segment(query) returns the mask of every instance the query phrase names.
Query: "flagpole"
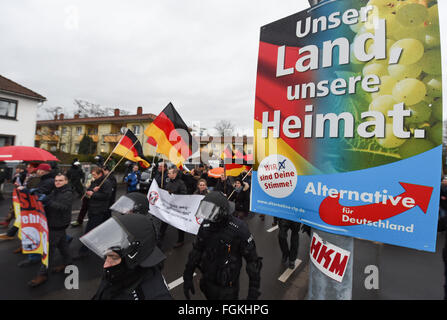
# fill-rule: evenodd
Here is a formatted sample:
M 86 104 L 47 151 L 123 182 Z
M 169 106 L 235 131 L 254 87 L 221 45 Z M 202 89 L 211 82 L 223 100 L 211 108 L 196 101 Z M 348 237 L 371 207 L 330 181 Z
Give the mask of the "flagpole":
M 253 169 L 252 167 L 242 179 L 243 182 L 244 180 Z M 227 199 L 229 199 L 235 191 L 235 188 L 230 195 Z
M 110 175 L 118 166 L 131 150 L 139 141 L 137 138 L 136 140 L 132 146 L 132 147 L 127 150 L 125 154 L 121 158 L 115 166 L 110 171 L 105 177 L 98 187 L 99 188 L 100 188 Z M 85 196 L 87 192 L 86 192 L 81 199 L 81 202 Z
M 115 146 L 114 148 L 110 153 L 108 157 L 105 161 L 103 165 L 104 166 L 105 166 L 116 148 L 121 142 L 123 138 L 124 138 L 126 134 L 129 129 L 128 127 L 125 133 L 124 133 L 119 141 Z

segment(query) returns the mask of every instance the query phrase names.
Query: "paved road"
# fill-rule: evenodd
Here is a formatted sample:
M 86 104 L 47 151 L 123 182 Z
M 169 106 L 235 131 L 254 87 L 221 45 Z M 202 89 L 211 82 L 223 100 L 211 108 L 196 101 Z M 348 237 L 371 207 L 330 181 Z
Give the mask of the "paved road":
M 442 299 L 444 275 L 441 253 L 445 235 L 439 234 L 437 253 L 429 253 L 393 246 L 380 244 L 356 239 L 354 243 L 354 270 L 353 299 Z M 37 288 L 31 289 L 25 284 L 34 277 L 39 267 L 19 268 L 16 264 L 26 257 L 20 254 L 13 254 L 12 251 L 20 245 L 18 240 L 0 242 L 0 299 L 90 299 L 96 291 L 102 273 L 102 260 L 93 254 L 86 259 L 76 262 L 79 272 L 79 290 L 68 290 L 64 287 L 65 274 L 52 275 L 47 283 Z M 261 300 L 288 300 L 305 299 L 308 285 L 309 250 L 309 237 L 305 234 L 300 234 L 300 246 L 298 259 L 303 262 L 292 272 L 280 264 L 281 256 L 277 239 L 278 230 L 272 229 L 272 217 L 267 216 L 264 222 L 256 215 L 247 220 L 250 229 L 254 236 L 258 250 L 258 254 L 264 258 L 261 279 Z M 167 257 L 163 273 L 168 284 L 172 285 L 171 294 L 176 299 L 184 299 L 181 278 L 188 253 L 191 249 L 194 236 L 186 233 L 184 247 L 173 249 L 177 234 L 175 228 L 169 227 L 162 248 Z M 379 290 L 366 290 L 364 286 L 365 274 L 364 270 L 367 265 L 376 265 L 379 269 Z M 82 232 L 82 228 L 69 228 L 68 233 L 74 237 L 71 247 L 72 252 L 76 253 L 81 244 L 78 239 Z M 246 298 L 248 281 L 244 265 L 241 274 L 241 298 Z M 10 200 L 0 201 L 0 218 L 5 216 Z M 197 293 L 192 297 L 195 301 L 205 299 L 198 288 L 198 276 L 194 277 Z M 73 219 L 75 219 L 81 203 L 77 200 L 74 205 Z M 122 185 L 118 191 L 118 196 L 124 193 Z M 289 276 L 284 283 L 277 279 Z

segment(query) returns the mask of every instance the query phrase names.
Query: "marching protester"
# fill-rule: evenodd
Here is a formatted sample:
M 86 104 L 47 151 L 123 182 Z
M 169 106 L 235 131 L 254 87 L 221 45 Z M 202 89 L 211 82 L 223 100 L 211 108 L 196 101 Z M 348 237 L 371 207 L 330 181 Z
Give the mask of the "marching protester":
M 59 273 L 64 271 L 66 266 L 71 264 L 72 259 L 69 251 L 66 230 L 70 224 L 73 199 L 73 194 L 71 188 L 68 184 L 68 178 L 62 174 L 58 174 L 54 179 L 54 185 L 55 187 L 49 195 L 45 195 L 39 198 L 42 203 L 43 203 L 49 230 L 49 267 L 52 267 L 51 271 L 55 273 Z M 42 263 L 38 275 L 27 284 L 31 287 L 36 287 L 46 282 L 48 278 L 48 268 Z M 55 266 L 55 254 L 56 248 L 59 250 L 63 258 L 63 263 L 59 265 Z
M 193 248 L 188 257 L 183 276 L 184 282 L 184 292 L 186 299 L 190 299 L 189 292 L 196 294 L 193 282 L 193 275 L 196 268 L 200 268 L 202 275 L 200 282 L 200 289 L 208 300 L 237 300 L 239 296 L 239 280 L 243 257 L 246 262 L 246 270 L 249 277 L 249 287 L 247 299 L 256 301 L 260 294 L 260 273 L 262 266 L 262 259 L 257 255 L 255 242 L 245 222 L 233 216 L 234 207 L 221 192 L 212 191 L 204 197 L 196 213 L 196 217 L 203 220 L 196 238 L 193 244 Z
M 26 177 L 26 166 L 23 164 L 18 164 L 15 169 L 15 173 L 12 179 L 12 182 L 15 188 L 22 186 L 24 184 Z M 7 228 L 14 217 L 14 210 L 12 205 L 11 205 L 6 219 L 4 221 L 0 222 L 0 227 Z
M 183 194 L 183 195 L 187 194 L 187 189 L 185 184 L 183 180 L 178 177 L 179 170 L 177 167 L 173 167 L 168 170 L 168 180 L 166 184 L 166 190 L 171 194 Z M 178 248 L 184 245 L 184 231 L 178 229 L 178 236 L 176 244 L 175 243 L 174 248 Z M 168 224 L 162 221 L 160 229 L 160 244 L 165 235 Z
M 54 188 L 54 179 L 51 173 L 52 167 L 46 163 L 42 163 L 37 166 L 35 173 L 37 174 L 34 176 L 26 178 L 26 187 L 31 194 L 35 193 L 35 194 L 39 195 L 39 198 L 50 194 Z M 28 254 L 27 259 L 21 261 L 18 264 L 19 267 L 27 267 L 39 263 L 41 259 L 41 254 Z M 26 188 L 22 186 L 17 188 L 19 189 L 24 190 Z M 36 182 L 38 182 L 36 186 L 35 185 Z
M 199 177 L 193 173 L 195 173 L 195 170 L 193 169 L 190 171 L 185 170 L 181 176 L 181 177 L 185 184 L 187 189 L 187 194 L 192 194 L 196 191 L 198 179 Z
M 112 187 L 112 191 L 111 196 L 109 202 L 109 207 L 113 205 L 115 203 L 116 197 L 117 185 L 117 181 L 115 176 L 113 172 L 112 173 L 108 165 L 106 165 L 101 169 L 103 169 L 103 173 L 106 178 L 107 176 L 107 180 L 110 181 Z
M 156 171 L 153 179 L 157 182 L 158 186 L 163 189 L 166 189 L 167 179 L 168 179 L 167 175 L 168 171 L 167 169 L 167 165 L 164 161 L 160 161 L 162 162 L 159 162 L 157 167 L 157 171 Z
M 93 167 L 92 172 L 93 180 L 90 186 L 87 190 L 86 195 L 88 199 L 87 206 L 88 221 L 84 233 L 85 234 L 99 225 L 110 217 L 109 206 L 109 202 L 112 192 L 112 186 L 109 180 L 105 179 L 104 173 L 100 167 Z M 82 245 L 79 251 L 79 255 L 75 257 L 77 259 L 82 258 L 88 255 L 88 248 Z
M 140 214 L 116 214 L 112 217 L 79 239 L 99 256 L 105 260 L 103 267 L 103 276 L 98 289 L 92 299 L 97 300 L 168 300 L 172 299 L 159 266 L 166 258 L 156 245 L 156 231 L 151 218 Z
M 291 270 L 295 268 L 295 262 L 297 258 L 298 254 L 299 242 L 299 232 L 301 227 L 301 223 L 296 222 L 284 219 L 278 219 L 279 232 L 278 237 L 280 247 L 282 254 L 282 263 L 285 264 L 289 262 L 288 266 Z M 288 230 L 291 229 L 290 246 L 288 243 Z
M 200 179 L 197 184 L 197 188 L 194 192 L 193 194 L 198 195 L 205 195 L 209 193 L 208 186 L 207 188 L 207 183 L 205 179 Z
M 26 176 L 24 181 L 22 185 L 18 186 L 16 185 L 17 188 L 21 188 L 22 189 L 26 187 L 30 189 L 35 188 L 37 187 L 40 181 L 40 178 L 41 177 L 37 176 L 37 167 L 40 165 L 37 163 L 29 163 L 26 167 Z M 18 229 L 15 225 L 10 228 L 7 232 L 8 233 L 0 235 L 0 240 L 13 240 L 16 233 L 17 233 Z M 22 250 L 20 246 L 19 248 L 14 251 L 14 253 L 20 253 Z
M 234 201 L 236 206 L 234 215 L 242 219 L 246 218 L 249 212 L 250 198 L 250 192 L 249 190 L 250 186 L 240 178 L 236 178 L 234 185 L 234 190 L 230 196 L 228 201 Z
M 223 192 L 227 196 L 231 194 L 234 188 L 229 178 L 225 174 L 221 174 L 220 178 L 217 182 L 215 188 L 216 192 L 217 191 Z
M 83 183 L 85 179 L 85 174 L 81 167 L 81 163 L 78 161 L 74 161 L 71 167 L 67 172 L 67 176 L 71 185 L 81 198 L 84 194 L 84 190 Z
M 132 167 L 132 171 L 125 176 L 124 178 L 124 182 L 126 182 L 127 186 L 127 193 L 137 191 L 137 186 L 141 177 L 141 171 L 140 173 L 138 164 L 134 164 Z

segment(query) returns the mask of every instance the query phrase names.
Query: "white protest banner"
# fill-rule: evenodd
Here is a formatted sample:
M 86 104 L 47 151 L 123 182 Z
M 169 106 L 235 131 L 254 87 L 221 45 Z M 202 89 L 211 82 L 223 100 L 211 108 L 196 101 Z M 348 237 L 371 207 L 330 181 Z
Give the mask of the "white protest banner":
M 156 181 L 154 180 L 151 185 L 150 189 L 147 196 L 149 201 L 149 209 L 150 213 L 165 222 L 176 228 L 192 234 L 197 234 L 200 227 L 201 220 L 196 219 L 195 214 L 204 196 L 200 195 L 177 195 L 171 194 L 165 190 L 160 189 Z
M 341 283 L 350 257 L 350 252 L 334 245 L 326 241 L 321 238 L 314 232 L 312 236 L 312 240 L 310 250 L 310 256 L 311 260 L 316 267 L 322 272 L 329 277 Z

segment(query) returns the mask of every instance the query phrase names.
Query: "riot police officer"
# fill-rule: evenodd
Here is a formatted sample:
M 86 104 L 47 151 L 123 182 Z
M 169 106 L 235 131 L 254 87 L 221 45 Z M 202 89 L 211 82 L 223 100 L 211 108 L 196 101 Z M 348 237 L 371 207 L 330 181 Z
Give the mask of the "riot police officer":
M 184 293 L 187 299 L 190 299 L 189 292 L 194 294 L 193 275 L 195 269 L 199 268 L 202 274 L 200 281 L 200 289 L 208 300 L 237 300 L 239 293 L 239 279 L 243 256 L 246 261 L 246 268 L 249 278 L 249 287 L 247 299 L 256 300 L 260 294 L 260 273 L 262 266 L 262 258 L 258 257 L 254 240 L 245 222 L 233 216 L 234 203 L 228 201 L 224 194 L 220 192 L 213 191 L 206 195 L 201 202 L 196 214 L 197 218 L 203 221 L 193 245 L 193 250 L 190 252 L 183 276 L 184 282 Z
M 113 212 L 118 212 L 122 214 L 137 213 L 137 214 L 148 215 L 149 213 L 149 202 L 145 195 L 138 192 L 133 192 L 124 195 L 119 198 L 109 209 Z
M 155 228 L 150 217 L 140 214 L 123 214 L 115 212 L 112 217 L 82 237 L 81 242 L 105 260 L 102 280 L 93 300 L 168 300 L 172 299 L 160 269 L 159 264 L 167 258 L 156 246 L 157 238 Z

